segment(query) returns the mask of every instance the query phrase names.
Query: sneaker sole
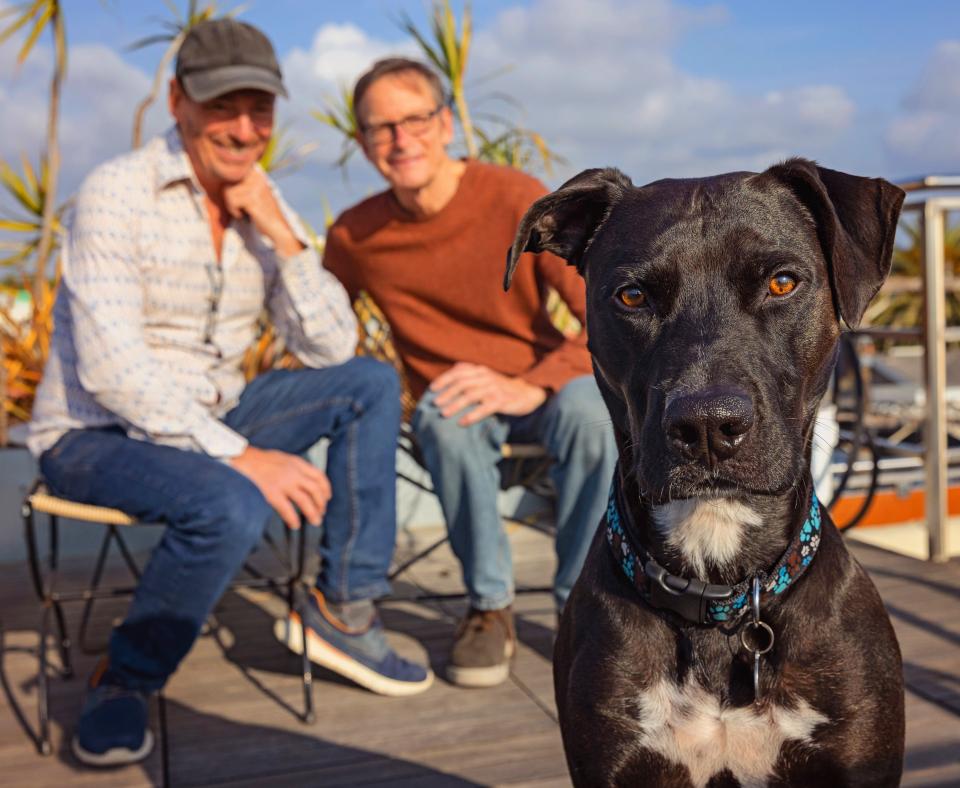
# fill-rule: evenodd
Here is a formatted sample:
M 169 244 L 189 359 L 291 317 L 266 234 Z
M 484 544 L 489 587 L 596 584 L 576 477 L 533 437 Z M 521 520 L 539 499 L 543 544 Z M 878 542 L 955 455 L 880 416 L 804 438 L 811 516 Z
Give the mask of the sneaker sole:
M 509 640 L 505 647 L 504 662 L 498 665 L 483 667 L 467 667 L 448 664 L 445 671 L 447 679 L 452 683 L 464 688 L 487 688 L 496 686 L 506 681 L 509 676 L 512 658 L 515 652 L 515 646 Z
M 431 686 L 434 680 L 434 673 L 428 669 L 426 678 L 419 682 L 402 681 L 383 676 L 321 639 L 308 629 L 307 634 L 307 655 L 311 662 L 330 670 L 377 694 L 394 697 L 401 697 L 415 695 L 423 692 Z M 280 619 L 275 622 L 274 633 L 277 639 L 295 653 L 299 655 L 303 653 L 302 632 L 298 615 L 291 615 L 287 620 Z
M 144 740 L 138 751 L 120 747 L 112 748 L 103 753 L 95 753 L 85 750 L 79 743 L 78 739 L 74 736 L 71 742 L 71 749 L 75 757 L 83 764 L 96 767 L 108 767 L 135 763 L 145 759 L 152 751 L 154 746 L 154 738 L 152 733 L 149 729 L 145 731 Z

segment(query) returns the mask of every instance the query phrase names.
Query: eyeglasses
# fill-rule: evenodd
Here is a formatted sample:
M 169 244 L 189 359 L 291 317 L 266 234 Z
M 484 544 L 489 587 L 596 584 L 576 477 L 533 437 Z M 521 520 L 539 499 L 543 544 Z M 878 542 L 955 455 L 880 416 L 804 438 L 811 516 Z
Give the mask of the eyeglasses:
M 411 115 L 394 122 L 388 122 L 371 125 L 361 125 L 360 130 L 367 142 L 373 145 L 378 145 L 392 142 L 395 138 L 398 129 L 402 129 L 405 133 L 415 136 L 422 136 L 430 129 L 432 120 L 443 108 L 442 103 L 428 113 Z

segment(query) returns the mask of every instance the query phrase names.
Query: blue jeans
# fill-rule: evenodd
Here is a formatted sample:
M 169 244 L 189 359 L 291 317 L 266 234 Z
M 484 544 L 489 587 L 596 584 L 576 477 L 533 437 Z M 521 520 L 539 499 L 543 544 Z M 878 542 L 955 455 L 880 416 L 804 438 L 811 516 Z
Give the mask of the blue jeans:
M 118 508 L 144 522 L 164 522 L 167 526 L 144 571 L 125 621 L 112 634 L 109 651 L 111 673 L 125 685 L 150 692 L 162 686 L 189 650 L 211 610 L 262 535 L 273 511 L 255 484 L 227 464 L 206 455 L 130 439 L 118 428 L 70 431 L 40 458 L 41 471 L 54 492 L 80 502 Z M 276 370 L 252 380 L 223 421 L 256 447 L 301 454 L 323 437 L 330 438 L 326 470 L 333 492 L 324 517 L 320 543 L 321 566 L 316 585 L 335 603 L 375 598 L 390 592 L 386 577 L 395 542 L 396 526 L 395 451 L 400 421 L 399 382 L 391 367 L 365 358 L 356 358 L 342 365 L 323 369 Z
M 591 541 L 605 508 L 617 454 L 609 415 L 592 375 L 573 379 L 535 411 L 524 417 L 492 416 L 465 428 L 456 423 L 461 414 L 444 419 L 434 401 L 436 396 L 428 391 L 418 404 L 411 423 L 444 512 L 452 548 L 462 566 L 464 580 L 472 607 L 483 610 L 502 609 L 513 602 L 514 588 L 510 547 L 497 507 L 501 445 L 508 441 L 542 443 L 554 460 L 550 473 L 557 490 L 556 514 L 557 522 L 556 544 L 557 568 L 554 584 L 557 606 L 561 609 L 581 569 Z

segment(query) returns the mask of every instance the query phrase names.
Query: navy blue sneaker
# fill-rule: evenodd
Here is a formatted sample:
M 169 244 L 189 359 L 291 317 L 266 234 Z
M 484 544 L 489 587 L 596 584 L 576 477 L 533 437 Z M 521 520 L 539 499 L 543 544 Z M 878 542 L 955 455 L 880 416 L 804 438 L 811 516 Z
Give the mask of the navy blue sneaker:
M 154 737 L 147 727 L 148 711 L 148 697 L 146 693 L 128 689 L 110 681 L 104 660 L 91 677 L 84 706 L 80 715 L 72 742 L 72 751 L 81 762 L 90 766 L 104 767 L 135 763 L 146 758 L 154 747 Z
M 434 674 L 430 669 L 401 658 L 388 644 L 379 618 L 375 615 L 366 627 L 357 631 L 350 630 L 334 617 L 327 607 L 323 595 L 314 588 L 306 606 L 306 647 L 309 660 L 351 680 L 374 693 L 389 696 L 409 696 L 425 691 L 433 684 Z M 299 616 L 294 612 L 285 620 L 277 620 L 275 627 L 275 636 L 295 653 L 302 654 L 304 647 Z

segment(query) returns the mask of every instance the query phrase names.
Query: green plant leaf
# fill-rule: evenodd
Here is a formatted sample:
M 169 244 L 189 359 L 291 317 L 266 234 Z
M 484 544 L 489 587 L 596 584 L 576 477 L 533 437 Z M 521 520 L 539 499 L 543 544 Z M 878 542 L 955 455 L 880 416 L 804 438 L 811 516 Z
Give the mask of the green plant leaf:
M 18 64 L 22 64 L 26 59 L 40 35 L 57 9 L 57 0 L 46 0 L 46 3 L 37 16 L 36 22 L 24 42 L 17 57 Z

